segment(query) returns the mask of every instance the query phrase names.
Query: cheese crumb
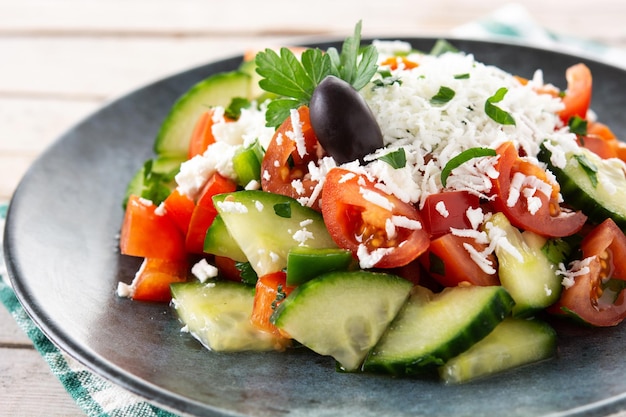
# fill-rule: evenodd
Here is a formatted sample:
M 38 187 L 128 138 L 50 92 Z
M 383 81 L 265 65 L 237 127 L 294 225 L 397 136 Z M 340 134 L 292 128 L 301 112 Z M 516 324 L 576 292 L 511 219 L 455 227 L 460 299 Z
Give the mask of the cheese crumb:
M 192 266 L 191 272 L 200 282 L 204 283 L 210 278 L 214 278 L 218 276 L 218 269 L 214 266 L 208 263 L 207 259 L 202 259 Z

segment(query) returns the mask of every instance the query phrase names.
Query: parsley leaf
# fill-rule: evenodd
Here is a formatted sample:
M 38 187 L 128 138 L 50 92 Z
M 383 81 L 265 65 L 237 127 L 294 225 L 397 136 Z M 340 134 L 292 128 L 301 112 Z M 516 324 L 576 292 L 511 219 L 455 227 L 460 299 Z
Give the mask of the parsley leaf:
M 487 99 L 484 106 L 484 110 L 488 116 L 498 123 L 505 125 L 516 125 L 515 119 L 514 119 L 511 114 L 494 105 L 502 100 L 508 91 L 508 88 L 502 87 L 497 90 L 495 94 Z
M 584 119 L 578 116 L 572 116 L 568 121 L 568 126 L 570 131 L 578 136 L 586 136 L 587 132 L 588 122 Z
M 468 161 L 475 158 L 489 156 L 496 156 L 496 150 L 489 148 L 482 148 L 478 147 L 476 148 L 471 148 L 464 151 L 452 158 L 448 162 L 443 169 L 441 173 L 441 182 L 444 188 L 446 187 L 447 179 L 453 170 Z
M 377 159 L 387 163 L 395 169 L 405 168 L 406 164 L 406 156 L 404 148 L 400 148 L 395 151 L 388 153 Z
M 361 38 L 361 21 L 355 26 L 354 35 L 345 39 L 340 53 L 334 48 L 330 48 L 325 52 L 316 47 L 305 50 L 299 60 L 289 48 L 280 48 L 280 54 L 270 49 L 260 52 L 255 56 L 256 72 L 262 77 L 258 84 L 263 90 L 280 96 L 268 105 L 266 116 L 266 126 L 277 127 L 284 121 L 289 114 L 290 110 L 309 103 L 314 90 L 323 79 L 330 75 L 334 75 L 351 84 L 356 90 L 360 90 L 372 79 L 378 68 L 377 62 L 378 56 L 377 50 L 373 45 L 369 45 L 361 50 L 360 46 Z
M 236 262 L 235 265 L 236 269 L 239 271 L 241 279 L 243 284 L 247 285 L 252 286 L 256 285 L 258 278 L 258 276 L 254 270 L 249 262 Z
M 275 214 L 279 216 L 280 217 L 287 218 L 291 218 L 291 206 L 289 202 L 284 202 L 286 203 L 278 203 L 273 206 Z
M 247 98 L 236 97 L 231 100 L 231 102 L 224 112 L 225 116 L 231 119 L 236 120 L 240 117 L 242 109 L 249 107 L 251 103 Z
M 450 88 L 445 86 L 441 86 L 437 94 L 430 99 L 430 103 L 434 105 L 442 105 L 450 101 L 455 95 L 455 91 Z
M 578 154 L 573 156 L 578 162 L 589 178 L 592 186 L 595 188 L 598 183 L 598 179 L 597 175 L 598 171 L 598 167 L 591 162 L 584 154 Z

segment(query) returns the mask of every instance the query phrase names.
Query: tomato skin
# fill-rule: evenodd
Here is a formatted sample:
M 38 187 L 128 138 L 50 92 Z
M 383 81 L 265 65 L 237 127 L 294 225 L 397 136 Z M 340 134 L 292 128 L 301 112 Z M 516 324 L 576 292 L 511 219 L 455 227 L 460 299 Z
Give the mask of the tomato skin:
M 588 264 L 589 272 L 576 277 L 572 286 L 564 289 L 558 302 L 551 307 L 550 311 L 561 315 L 570 314 L 591 325 L 600 327 L 615 326 L 626 318 L 626 294 L 624 290 L 620 291 L 613 303 L 608 303 L 599 299 L 603 277 L 626 281 L 626 237 L 613 220 L 608 219 L 594 228 L 581 242 L 582 259 L 592 258 Z
M 567 88 L 562 100 L 565 108 L 559 112 L 559 116 L 566 126 L 571 118 L 577 116 L 586 120 L 587 113 L 590 105 L 592 94 L 592 75 L 590 69 L 584 64 L 580 63 L 569 67 L 566 71 Z
M 120 249 L 122 254 L 132 256 L 170 260 L 185 260 L 187 256 L 184 240 L 184 235 L 173 220 L 167 215 L 156 212 L 157 206 L 135 195 L 131 195 L 128 200 L 120 236 Z
M 251 317 L 251 323 L 256 327 L 262 330 L 282 336 L 287 337 L 275 325 L 270 322 L 270 318 L 276 307 L 282 300 L 277 298 L 279 295 L 279 289 L 282 294 L 281 296 L 287 296 L 292 292 L 295 287 L 286 286 L 286 273 L 282 271 L 272 273 L 260 276 L 257 282 L 255 290 L 255 295 Z
M 190 159 L 197 155 L 202 155 L 208 148 L 212 144 L 216 142 L 212 129 L 215 123 L 214 119 L 215 115 L 214 109 L 209 109 L 201 114 L 195 124 L 191 136 L 188 151 L 188 159 Z M 232 119 L 225 117 L 222 119 L 226 122 L 232 122 Z
M 136 275 L 131 285 L 134 289 L 132 296 L 132 300 L 155 302 L 169 302 L 171 299 L 170 284 L 178 282 L 186 282 L 189 265 L 186 260 L 179 261 L 175 261 L 151 258 L 146 258 Z
M 452 191 L 439 193 L 429 195 L 425 200 L 423 208 L 419 211 L 426 229 L 433 238 L 450 232 L 450 228 L 465 229 L 470 229 L 472 226 L 466 214 L 469 208 L 476 209 L 480 204 L 479 198 L 476 196 L 464 191 Z M 442 203 L 449 214 L 444 217 L 436 207 Z
M 188 229 L 195 206 L 195 204 L 193 200 L 185 195 L 181 194 L 178 189 L 174 189 L 170 194 L 163 202 L 167 214 L 177 225 L 183 234 L 187 234 Z
M 321 149 L 310 122 L 308 106 L 302 106 L 297 110 L 301 126 L 306 151 L 306 155 L 300 155 L 295 142 L 290 138 L 294 130 L 291 117 L 288 117 L 276 131 L 266 151 L 261 164 L 261 188 L 265 191 L 288 196 L 296 199 L 304 197 L 310 197 L 317 183 L 308 177 L 308 162 L 316 162 L 319 157 L 318 153 Z M 300 180 L 302 184 L 302 190 L 295 189 L 292 183 L 295 180 Z M 319 206 L 316 201 L 311 206 L 319 211 Z
M 487 245 L 477 244 L 473 238 L 461 237 L 449 233 L 432 240 L 427 253 L 420 257 L 420 259 L 425 268 L 434 279 L 444 286 L 448 287 L 452 287 L 464 284 L 468 284 L 482 286 L 501 285 L 497 275 L 497 264 L 496 257 L 492 254 L 488 258 L 491 262 L 494 269 L 494 273 L 490 274 L 482 270 L 471 257 L 468 251 L 464 248 L 464 244 L 468 244 L 474 247 L 479 252 L 485 249 Z M 435 260 L 439 265 L 432 264 Z
M 394 196 L 386 193 L 375 187 L 375 184 L 364 176 L 342 168 L 334 168 L 328 172 L 322 192 L 322 214 L 330 235 L 339 247 L 350 250 L 356 258 L 363 247 L 370 253 L 378 249 L 393 248 L 373 265 L 378 268 L 393 268 L 406 265 L 418 257 L 427 250 L 429 242 L 428 233 L 421 228 L 422 221 L 418 211 L 411 205 L 403 202 Z M 392 220 L 392 216 L 411 222 L 419 227 L 396 227 L 396 236 L 390 238 L 386 230 L 387 222 Z M 369 201 L 363 197 L 363 193 L 368 193 L 394 206 L 391 210 Z
M 514 206 L 509 207 L 507 200 L 512 189 L 511 184 L 513 176 L 516 172 L 522 172 L 526 174 L 535 176 L 540 180 L 544 180 L 546 176 L 545 171 L 538 167 L 520 159 L 513 142 L 504 142 L 496 151 L 499 157 L 496 167 L 499 173 L 498 178 L 492 180 L 495 197 L 493 204 L 494 209 L 505 214 L 511 223 L 518 228 L 531 231 L 545 237 L 562 237 L 572 235 L 580 230 L 588 219 L 581 211 L 553 216 L 551 210 L 561 210 L 555 199 L 555 192 L 554 188 L 550 198 L 541 192 L 536 192 L 534 196 L 541 200 L 541 207 L 533 214 L 529 212 L 524 198 L 520 198 Z
M 205 236 L 208 229 L 217 215 L 217 211 L 213 204 L 212 197 L 218 194 L 233 192 L 237 189 L 236 183 L 229 179 L 215 172 L 211 177 L 201 192 L 191 217 L 186 238 L 186 248 L 188 252 L 200 254 L 203 253 Z

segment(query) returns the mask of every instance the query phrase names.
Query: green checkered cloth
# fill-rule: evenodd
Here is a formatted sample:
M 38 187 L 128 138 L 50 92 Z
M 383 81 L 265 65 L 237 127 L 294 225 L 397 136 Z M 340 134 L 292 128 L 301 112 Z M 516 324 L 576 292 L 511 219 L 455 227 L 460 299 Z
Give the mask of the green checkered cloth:
M 31 320 L 17 299 L 9 283 L 3 259 L 0 255 L 0 299 L 19 326 L 32 341 L 35 347 L 45 360 L 53 373 L 59 380 L 78 405 L 88 416 L 99 417 L 176 417 L 176 415 L 151 405 L 143 399 L 123 389 L 92 373 L 56 347 Z M 0 204 L 0 249 L 2 246 L 3 228 L 7 210 L 7 204 Z
M 23 329 L 71 396 L 88 416 L 109 417 L 146 417 L 150 416 L 175 417 L 175 414 L 160 409 L 150 404 L 141 398 L 95 375 L 56 347 L 45 336 L 26 314 L 9 285 L 2 257 L 0 255 L 0 299 L 19 325 Z M 461 26 L 452 31 L 452 36 L 480 39 L 522 40 L 526 43 L 546 48 L 554 47 L 566 52 L 579 53 L 616 65 L 626 67 L 626 51 L 609 47 L 590 41 L 560 36 L 545 30 L 536 23 L 523 7 L 516 5 L 507 5 L 481 20 Z M 0 204 L 0 249 L 2 245 L 2 231 L 7 208 L 7 204 Z

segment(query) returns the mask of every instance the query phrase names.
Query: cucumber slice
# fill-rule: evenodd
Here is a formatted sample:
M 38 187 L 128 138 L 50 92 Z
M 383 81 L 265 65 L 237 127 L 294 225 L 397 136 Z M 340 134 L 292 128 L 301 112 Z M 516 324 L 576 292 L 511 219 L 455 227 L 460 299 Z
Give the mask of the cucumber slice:
M 330 355 L 338 361 L 341 367 L 347 371 L 357 370 L 370 349 L 374 346 L 389 323 L 393 319 L 408 297 L 412 286 L 410 282 L 394 275 L 362 271 L 334 272 L 322 275 L 299 286 L 278 306 L 272 317 L 272 322 L 296 340 L 321 355 Z
M 157 155 L 163 155 L 179 157 L 187 157 L 190 137 L 198 117 L 211 106 L 228 106 L 233 98 L 239 97 L 248 98 L 250 93 L 250 85 L 251 79 L 248 74 L 238 71 L 232 71 L 213 75 L 194 85 L 176 101 L 163 122 L 155 140 L 154 149 Z
M 491 332 L 510 312 L 513 305 L 513 300 L 505 289 L 499 286 L 484 286 L 450 287 L 437 294 L 433 294 L 429 289 L 416 286 L 405 306 L 391 324 L 387 331 L 365 360 L 363 367 L 364 371 L 400 375 L 413 375 L 434 370 L 448 360 L 464 351 Z
M 517 367 L 547 359 L 555 355 L 557 347 L 557 335 L 553 328 L 546 323 L 538 320 L 529 320 L 513 318 L 507 318 L 482 340 L 478 342 L 466 351 L 451 359 L 439 369 L 439 375 L 444 382 L 450 384 L 462 383 L 508 370 Z
M 320 213 L 308 207 L 304 207 L 296 200 L 286 196 L 254 190 L 217 195 L 212 199 L 230 234 L 245 255 L 255 271 L 260 276 L 284 269 L 287 265 L 287 257 L 290 249 L 297 246 L 304 246 L 318 248 L 332 248 L 337 246 L 329 235 Z
M 247 258 L 237 243 L 230 234 L 220 214 L 218 214 L 213 221 L 205 236 L 203 251 L 209 254 L 227 257 L 238 262 L 247 262 Z
M 258 140 L 246 148 L 242 148 L 235 153 L 232 160 L 233 168 L 237 178 L 237 184 L 244 188 L 252 181 L 257 181 L 260 185 L 261 175 L 261 164 L 264 156 L 264 152 Z
M 594 223 L 600 223 L 607 218 L 612 218 L 622 230 L 626 230 L 626 174 L 623 163 L 617 160 L 603 159 L 587 149 L 581 148 L 579 156 L 572 153 L 566 155 L 567 165 L 562 169 L 556 167 L 550 162 L 551 152 L 542 145 L 541 150 L 538 156 L 542 161 L 548 164 L 548 168 L 554 173 L 561 187 L 561 193 L 568 204 L 586 214 Z
M 292 286 L 297 286 L 324 273 L 348 269 L 354 260 L 351 251 L 338 248 L 323 248 L 323 249 L 304 247 L 295 247 L 289 251 L 287 261 L 287 269 L 286 284 Z
M 214 351 L 255 351 L 284 350 L 289 341 L 271 333 L 260 330 L 253 326 L 250 321 L 254 298 L 254 287 L 244 285 L 236 282 L 219 281 L 206 284 L 195 282 L 177 283 L 171 285 L 172 299 L 172 304 L 181 321 L 192 336 L 202 343 L 207 348 Z
M 516 302 L 512 312 L 514 316 L 527 317 L 539 310 L 546 308 L 557 301 L 562 291 L 561 277 L 557 275 L 558 263 L 550 260 L 542 250 L 546 240 L 540 236 L 528 231 L 522 233 L 512 225 L 503 213 L 495 213 L 488 223 L 502 230 L 506 236 L 507 245 L 497 245 L 495 251 L 498 261 L 498 274 L 501 284 L 509 293 Z M 564 255 L 560 261 L 566 260 Z
M 174 176 L 179 170 L 184 158 L 174 157 L 157 157 L 157 158 L 149 160 L 140 168 L 129 182 L 127 186 L 126 193 L 124 201 L 125 203 L 130 195 L 136 195 L 150 200 L 158 205 L 164 200 L 175 187 Z

